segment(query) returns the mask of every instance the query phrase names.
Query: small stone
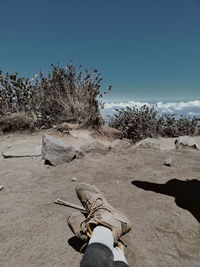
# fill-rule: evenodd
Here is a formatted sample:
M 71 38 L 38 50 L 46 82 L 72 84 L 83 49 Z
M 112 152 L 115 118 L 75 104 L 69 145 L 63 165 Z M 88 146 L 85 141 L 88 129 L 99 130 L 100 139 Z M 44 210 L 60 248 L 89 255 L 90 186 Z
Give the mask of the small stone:
M 173 162 L 171 158 L 167 158 L 164 163 L 165 167 L 166 166 L 172 167 L 173 166 Z
M 77 181 L 77 178 L 76 177 L 72 177 L 71 180 L 72 182 Z

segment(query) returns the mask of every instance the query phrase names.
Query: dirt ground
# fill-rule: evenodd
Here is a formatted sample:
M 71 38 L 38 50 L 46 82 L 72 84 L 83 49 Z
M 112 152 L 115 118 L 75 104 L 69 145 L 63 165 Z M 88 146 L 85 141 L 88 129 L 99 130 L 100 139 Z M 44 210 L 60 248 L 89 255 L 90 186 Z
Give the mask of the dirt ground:
M 74 267 L 79 266 L 82 255 L 77 251 L 79 244 L 68 227 L 66 221 L 67 217 L 72 213 L 72 209 L 54 204 L 55 198 L 60 198 L 80 205 L 74 190 L 79 182 L 86 182 L 96 186 L 103 191 L 112 205 L 127 215 L 133 223 L 133 229 L 123 238 L 128 245 L 127 256 L 130 267 L 168 267 L 200 267 L 200 151 L 189 149 L 180 151 L 168 150 L 133 149 L 127 153 L 118 154 L 110 152 L 106 155 L 88 155 L 81 159 L 76 159 L 70 163 L 54 167 L 45 165 L 41 157 L 10 158 L 4 159 L 1 155 L 0 162 L 0 183 L 6 187 L 0 191 L 0 267 L 56 266 Z M 40 148 L 42 132 L 33 134 L 13 134 L 0 136 L 0 154 L 11 147 L 24 148 L 33 151 Z M 173 148 L 173 140 L 161 139 L 164 148 Z M 165 166 L 164 161 L 170 157 L 174 163 L 172 167 Z M 77 181 L 72 182 L 71 177 L 75 177 Z

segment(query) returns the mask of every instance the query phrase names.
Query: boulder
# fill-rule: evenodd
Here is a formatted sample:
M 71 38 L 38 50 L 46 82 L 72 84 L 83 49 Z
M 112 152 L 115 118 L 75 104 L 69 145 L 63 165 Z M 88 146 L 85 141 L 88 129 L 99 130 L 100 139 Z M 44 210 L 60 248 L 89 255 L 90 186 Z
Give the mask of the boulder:
M 135 148 L 146 149 L 160 149 L 160 143 L 158 139 L 151 138 L 147 138 L 143 140 L 142 140 L 135 145 Z
M 76 156 L 76 152 L 77 152 L 75 148 L 63 141 L 63 140 L 50 135 L 44 134 L 42 138 L 42 158 L 48 163 L 52 165 L 57 165 L 69 162 L 75 158 Z
M 193 137 L 187 136 L 182 136 L 178 137 L 175 141 L 175 143 L 176 149 L 187 148 L 191 148 L 195 149 L 200 150 L 200 146 L 199 145 Z
M 110 151 L 110 147 L 98 142 L 91 142 L 86 144 L 82 146 L 81 146 L 78 154 L 83 155 L 88 154 L 86 153 L 99 154 L 104 155 L 108 153 Z
M 117 139 L 111 143 L 111 151 L 115 153 L 122 152 L 124 152 L 131 147 L 131 143 L 129 141 Z

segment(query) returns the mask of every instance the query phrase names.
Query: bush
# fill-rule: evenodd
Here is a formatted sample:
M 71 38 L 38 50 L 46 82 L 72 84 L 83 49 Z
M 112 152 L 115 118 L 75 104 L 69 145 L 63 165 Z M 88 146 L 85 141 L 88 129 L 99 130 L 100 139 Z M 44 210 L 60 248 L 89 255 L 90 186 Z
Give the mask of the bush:
M 78 123 L 83 126 L 90 126 L 94 128 L 98 128 L 102 122 L 102 118 L 100 112 L 100 107 L 103 107 L 102 98 L 102 94 L 100 94 L 100 84 L 102 79 L 99 74 L 97 70 L 95 70 L 89 73 L 88 70 L 83 70 L 82 64 L 76 68 L 71 64 L 64 69 L 58 66 L 52 65 L 52 70 L 48 77 L 44 77 L 41 73 L 41 81 L 38 86 L 38 90 L 41 92 L 43 101 L 42 102 L 41 113 L 43 117 L 49 117 L 51 123 L 64 122 L 73 122 Z
M 17 77 L 18 73 L 10 75 L 7 72 L 4 76 L 1 70 L 0 72 L 0 116 L 5 115 L 11 113 L 28 113 L 31 111 L 32 107 L 32 102 L 34 93 L 34 89 L 32 84 L 30 80 L 28 79 L 23 78 L 19 78 Z
M 194 117 L 193 118 L 182 116 L 178 119 L 176 119 L 176 114 L 165 114 L 161 116 L 160 116 L 157 121 L 158 127 L 158 131 L 160 136 L 167 137 L 175 137 L 187 135 L 193 136 L 191 135 L 199 135 L 200 133 L 200 129 L 198 123 L 199 119 Z
M 171 115 L 172 114 L 166 114 L 159 116 L 158 112 L 155 106 L 151 107 L 145 105 L 140 108 L 136 107 L 136 106 L 132 108 L 128 107 L 124 109 L 116 110 L 118 113 L 111 117 L 109 122 L 109 126 L 119 129 L 123 132 L 123 137 L 127 138 L 132 139 L 134 143 L 148 137 L 156 137 L 160 136 L 167 137 L 177 137 L 183 135 L 196 135 L 200 134 L 200 130 L 198 124 L 199 119 L 195 118 L 191 118 L 182 116 L 177 120 L 175 114 Z
M 100 93 L 101 82 L 102 78 L 96 69 L 90 73 L 87 69 L 83 69 L 82 64 L 77 67 L 70 64 L 65 68 L 54 65 L 46 78 L 41 72 L 39 78 L 34 84 L 31 79 L 22 78 L 18 78 L 18 73 L 10 75 L 7 72 L 4 76 L 0 71 L 0 116 L 4 116 L 9 113 L 23 113 L 32 118 L 34 122 L 35 126 L 48 128 L 55 124 L 65 122 L 71 122 L 78 123 L 82 126 L 92 127 L 98 129 L 103 120 L 100 113 L 100 108 L 102 108 L 104 104 L 102 101 L 103 94 Z M 110 90 L 111 86 L 107 89 Z M 108 92 L 104 92 L 105 95 Z

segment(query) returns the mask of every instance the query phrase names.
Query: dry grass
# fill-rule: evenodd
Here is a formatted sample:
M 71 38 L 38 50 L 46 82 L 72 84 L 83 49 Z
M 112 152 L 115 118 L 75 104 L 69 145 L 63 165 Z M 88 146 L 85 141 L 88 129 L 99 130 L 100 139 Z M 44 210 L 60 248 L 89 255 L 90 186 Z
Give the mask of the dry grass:
M 21 131 L 28 130 L 32 131 L 34 128 L 34 124 L 33 119 L 29 117 L 25 114 L 19 113 L 15 113 L 11 114 L 8 114 L 0 117 L 0 128 L 3 133 L 10 132 Z

